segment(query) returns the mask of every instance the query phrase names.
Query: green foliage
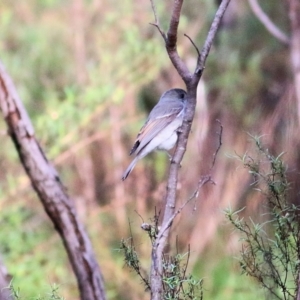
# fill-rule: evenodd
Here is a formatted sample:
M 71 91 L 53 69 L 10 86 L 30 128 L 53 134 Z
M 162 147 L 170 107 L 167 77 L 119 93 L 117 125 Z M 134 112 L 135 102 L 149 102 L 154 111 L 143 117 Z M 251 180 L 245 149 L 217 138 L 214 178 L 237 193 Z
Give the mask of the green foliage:
M 163 273 L 164 295 L 164 299 L 167 300 L 175 299 L 196 300 L 203 300 L 203 279 L 199 280 L 194 278 L 191 274 L 187 275 L 186 274 L 187 267 L 189 259 L 190 251 L 189 251 L 183 255 L 179 254 L 166 258 L 165 256 L 163 263 Z
M 169 255 L 164 256 L 162 264 L 163 272 L 162 276 L 163 286 L 163 299 L 168 300 L 203 300 L 203 280 L 195 279 L 193 275 L 189 274 L 186 274 L 190 254 L 190 250 L 184 254 L 177 254 L 173 256 Z M 125 264 L 128 267 L 136 273 L 142 281 L 145 286 L 146 290 L 151 291 L 151 285 L 149 281 L 147 273 L 141 266 L 140 259 L 134 244 L 133 237 L 128 240 L 122 239 L 119 250 L 123 253 Z M 146 231 L 151 242 L 152 245 L 158 232 L 158 216 L 156 215 L 153 219 L 153 224 L 143 223 L 141 227 Z
M 263 147 L 259 138 L 253 137 L 258 150 L 259 158 L 252 158 L 248 153 L 240 158 L 244 165 L 248 169 L 254 180 L 253 184 L 256 188 L 263 196 L 268 212 L 265 216 L 268 219 L 264 222 L 256 223 L 251 218 L 248 222 L 241 216 L 243 209 L 238 211 L 226 210 L 226 216 L 235 228 L 242 236 L 243 247 L 239 261 L 243 273 L 253 277 L 272 295 L 273 299 L 295 299 L 298 287 L 298 280 L 300 269 L 299 259 L 300 247 L 300 229 L 299 225 L 300 207 L 294 205 L 288 202 L 287 193 L 290 185 L 286 177 L 287 168 L 281 158 L 282 154 L 278 156 L 273 156 L 268 150 Z
M 135 271 L 136 273 L 140 278 L 145 286 L 146 290 L 150 290 L 150 284 L 146 276 L 146 272 L 142 269 L 138 255 L 138 254 L 133 243 L 132 237 L 129 244 L 125 239 L 121 240 L 119 251 L 123 252 L 124 258 L 124 259 L 126 266 Z
M 66 279 L 67 270 L 65 265 L 67 258 L 63 248 L 57 237 L 53 237 L 52 227 L 33 211 L 22 205 L 15 205 L 8 209 L 2 211 L 0 225 L 1 229 L 0 240 L 0 252 L 3 257 L 7 268 L 12 276 L 13 287 L 18 287 L 22 296 L 20 299 L 27 299 L 38 292 L 42 293 L 46 285 L 56 282 L 60 278 L 60 282 L 64 287 L 71 286 L 75 283 L 73 278 Z
M 59 295 L 59 287 L 55 285 L 52 285 L 51 288 L 52 289 L 48 292 L 47 292 L 45 296 L 36 296 L 30 299 L 35 300 L 64 300 L 66 299 L 60 296 Z M 24 296 L 23 298 L 20 289 L 15 289 L 12 285 L 11 287 L 11 291 L 14 298 L 14 299 L 19 300 L 25 300 Z

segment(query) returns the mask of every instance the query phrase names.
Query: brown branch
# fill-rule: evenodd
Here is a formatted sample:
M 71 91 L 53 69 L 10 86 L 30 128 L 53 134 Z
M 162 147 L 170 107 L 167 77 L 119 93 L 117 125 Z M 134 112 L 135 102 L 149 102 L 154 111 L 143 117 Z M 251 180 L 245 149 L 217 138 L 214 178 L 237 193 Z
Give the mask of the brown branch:
M 187 87 L 188 96 L 186 110 L 183 123 L 179 137 L 177 147 L 170 165 L 169 174 L 167 185 L 166 201 L 164 214 L 160 231 L 153 245 L 152 252 L 152 261 L 150 278 L 151 282 L 151 300 L 162 300 L 163 289 L 162 278 L 163 264 L 163 252 L 167 243 L 168 238 L 170 234 L 170 228 L 174 219 L 179 212 L 175 211 L 178 170 L 184 154 L 185 153 L 192 122 L 194 117 L 196 105 L 196 94 L 197 86 L 203 72 L 206 60 L 222 18 L 228 5 L 231 0 L 222 0 L 209 31 L 203 48 L 198 58 L 197 65 L 194 74 L 191 74 L 177 52 L 177 34 L 181 11 L 183 0 L 174 0 L 172 14 L 167 35 L 166 48 L 168 55 L 174 66 L 185 83 Z
M 290 38 L 274 24 L 268 16 L 262 9 L 257 1 L 258 0 L 248 0 L 248 2 L 250 6 L 252 11 L 269 32 L 272 35 L 281 42 L 286 45 L 290 45 Z
M 194 47 L 198 55 L 199 56 L 200 56 L 200 52 L 197 46 L 191 38 L 191 37 L 186 34 L 183 35 L 188 38 L 191 43 Z
M 161 29 L 158 16 L 157 15 L 156 6 L 155 8 L 154 0 L 150 0 L 155 20 L 155 23 L 150 23 L 150 25 L 152 25 L 156 27 L 160 33 L 166 43 L 167 38 L 166 35 L 162 29 Z
M 178 73 L 186 84 L 190 80 L 192 76 L 187 67 L 180 57 L 177 50 L 177 34 L 180 18 L 181 11 L 183 2 L 183 0 L 174 0 L 173 4 L 173 8 L 168 32 L 167 31 L 166 48 L 167 52 L 171 61 L 176 69 Z
M 197 187 L 195 191 L 190 198 L 187 199 L 175 212 L 164 225 L 160 228 L 159 233 L 157 236 L 157 239 L 161 239 L 163 235 L 171 226 L 173 221 L 177 215 L 181 213 L 181 212 L 188 203 L 193 199 L 198 197 L 200 189 L 207 183 L 210 182 L 210 183 L 215 184 L 216 183 L 212 180 L 211 175 L 205 175 L 207 176 L 203 176 L 199 181 Z
M 3 65 L 0 62 L 0 107 L 9 130 L 10 135 L 18 153 L 21 162 L 33 186 L 43 205 L 45 210 L 62 239 L 78 282 L 80 292 L 82 300 L 92 300 L 105 299 L 104 287 L 102 275 L 94 254 L 91 243 L 88 236 L 78 218 L 72 201 L 67 194 L 66 190 L 53 166 L 47 159 L 44 153 L 35 137 L 33 128 L 28 115 L 18 95 L 14 85 L 11 79 L 5 70 Z
M 211 174 L 212 170 L 215 165 L 217 156 L 220 150 L 222 145 L 222 141 L 223 127 L 219 120 L 216 121 L 220 124 L 220 131 L 217 133 L 218 137 L 218 145 L 212 157 L 212 164 L 207 175 L 201 177 L 199 181 L 196 189 L 190 198 L 187 199 L 177 210 L 166 223 L 161 228 L 157 237 L 159 240 L 166 230 L 170 227 L 172 223 L 175 218 L 192 199 L 198 198 L 199 192 L 202 187 L 207 183 L 209 182 L 215 185 L 215 183 L 212 178 Z
M 174 0 L 172 14 L 169 27 L 167 34 L 164 33 L 159 24 L 159 20 L 156 11 L 154 0 L 150 0 L 152 7 L 153 12 L 155 19 L 155 23 L 149 23 L 155 26 L 159 31 L 165 41 L 165 45 L 168 55 L 174 66 L 185 83 L 186 83 L 190 80 L 192 76 L 184 63 L 181 59 L 177 51 L 177 32 L 179 24 L 180 16 L 183 0 Z
M 195 74 L 201 75 L 205 67 L 205 63 L 210 50 L 214 39 L 221 22 L 223 16 L 227 7 L 229 4 L 230 0 L 223 0 L 220 5 L 217 11 L 209 31 L 202 50 L 201 53 L 200 57 L 198 57 L 198 59 L 197 66 L 195 70 Z
M 177 35 L 180 18 L 181 11 L 183 2 L 183 0 L 175 0 L 173 3 L 173 9 L 169 26 L 169 29 L 167 33 L 167 41 L 168 39 L 167 45 L 170 49 L 174 48 L 175 49 L 177 45 Z

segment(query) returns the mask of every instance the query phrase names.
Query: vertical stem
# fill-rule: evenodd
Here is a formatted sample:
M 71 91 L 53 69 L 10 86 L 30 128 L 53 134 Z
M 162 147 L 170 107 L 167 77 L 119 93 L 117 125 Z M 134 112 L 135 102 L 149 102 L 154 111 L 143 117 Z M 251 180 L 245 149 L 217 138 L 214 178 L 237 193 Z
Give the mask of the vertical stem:
M 170 166 L 168 179 L 164 213 L 160 231 L 153 245 L 152 252 L 152 259 L 150 280 L 151 282 L 151 300 L 162 300 L 163 292 L 163 253 L 170 234 L 170 229 L 175 212 L 178 173 L 179 167 L 185 152 L 189 135 L 195 112 L 197 87 L 203 71 L 207 57 L 221 20 L 230 1 L 231 0 L 222 0 L 214 19 L 208 34 L 202 51 L 198 58 L 197 65 L 194 74 L 190 73 L 187 67 L 180 57 L 177 51 L 177 42 L 178 28 L 183 0 L 174 0 L 172 13 L 168 32 L 166 38 L 160 26 L 154 9 L 156 26 L 164 39 L 166 43 L 166 49 L 170 59 L 178 73 L 186 84 L 188 96 L 185 115 L 179 136 L 177 147 Z M 153 0 L 151 2 L 153 7 Z

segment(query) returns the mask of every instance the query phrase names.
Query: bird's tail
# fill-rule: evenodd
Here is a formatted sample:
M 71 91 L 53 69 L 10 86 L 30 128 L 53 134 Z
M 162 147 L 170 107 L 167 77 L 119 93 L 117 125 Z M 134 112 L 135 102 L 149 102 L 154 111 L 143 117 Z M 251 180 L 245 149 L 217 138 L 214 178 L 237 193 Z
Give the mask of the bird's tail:
M 135 157 L 126 170 L 123 174 L 122 178 L 123 182 L 129 175 L 135 166 L 139 158 L 137 157 Z

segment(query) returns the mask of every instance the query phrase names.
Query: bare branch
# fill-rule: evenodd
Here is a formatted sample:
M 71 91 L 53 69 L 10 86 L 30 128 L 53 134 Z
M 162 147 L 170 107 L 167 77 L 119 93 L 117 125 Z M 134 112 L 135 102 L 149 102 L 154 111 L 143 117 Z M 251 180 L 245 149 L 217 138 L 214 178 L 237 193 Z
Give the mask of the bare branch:
M 169 29 L 167 33 L 168 45 L 168 46 L 171 50 L 173 48 L 175 49 L 177 45 L 177 35 L 180 18 L 181 11 L 183 2 L 183 0 L 175 0 L 173 4 L 173 9 L 169 26 Z
M 196 50 L 198 55 L 199 56 L 200 56 L 200 52 L 197 46 L 191 38 L 186 34 L 183 35 L 188 38 Z
M 184 154 L 186 150 L 186 146 L 195 112 L 196 104 L 196 94 L 197 86 L 203 72 L 205 63 L 207 57 L 221 20 L 230 1 L 231 0 L 222 0 L 214 19 L 208 34 L 203 48 L 200 54 L 198 52 L 198 60 L 195 72 L 191 74 L 187 67 L 179 56 L 177 50 L 177 34 L 183 0 L 174 0 L 173 5 L 172 14 L 167 34 L 166 45 L 166 49 L 170 59 L 178 73 L 186 84 L 188 96 L 186 110 L 182 127 L 179 134 L 178 143 L 170 167 L 167 188 L 165 209 L 160 230 L 153 244 L 152 253 L 152 260 L 150 280 L 151 280 L 151 300 L 162 300 L 163 290 L 162 278 L 163 270 L 163 252 L 167 242 L 170 232 L 170 228 L 174 219 L 181 211 L 186 204 L 175 211 L 178 174 L 178 170 Z M 210 177 L 202 178 L 199 183 L 199 188 L 207 182 L 212 181 Z M 155 10 L 153 15 L 156 15 Z
M 159 24 L 155 23 L 148 23 L 151 25 L 157 28 L 164 40 L 166 41 L 166 35 L 165 34 L 161 28 Z
M 176 69 L 178 73 L 186 84 L 190 81 L 192 76 L 187 67 L 182 60 L 179 55 L 177 49 L 177 41 L 178 29 L 183 1 L 184 0 L 174 0 L 173 4 L 173 8 L 170 22 L 169 27 L 167 34 L 166 49 L 170 59 Z
M 219 152 L 222 145 L 222 141 L 223 127 L 220 121 L 218 119 L 217 121 L 220 125 L 220 131 L 217 133 L 219 137 L 218 141 L 218 145 L 216 150 L 213 155 L 213 158 L 211 167 L 208 175 L 202 176 L 198 183 L 196 190 L 194 192 L 191 197 L 187 199 L 173 215 L 168 221 L 160 230 L 157 238 L 159 238 L 163 235 L 164 231 L 168 229 L 171 225 L 176 216 L 180 213 L 187 204 L 193 199 L 198 197 L 200 189 L 207 183 L 209 182 L 213 184 L 215 184 L 215 183 L 212 179 L 210 174 L 215 164 L 217 155 Z
M 165 33 L 164 32 L 161 28 L 160 25 L 159 20 L 156 9 L 154 2 L 154 0 L 150 0 L 155 20 L 155 23 L 150 23 L 150 25 L 152 25 L 156 27 L 160 33 L 166 43 L 167 38 Z
M 274 24 L 268 16 L 262 9 L 259 4 L 257 0 L 248 0 L 248 2 L 252 10 L 255 15 L 265 27 L 269 32 L 272 35 L 285 45 L 289 45 L 290 43 L 290 38 Z
M 201 54 L 198 58 L 198 60 L 197 65 L 195 70 L 195 74 L 201 75 L 205 67 L 205 63 L 211 47 L 216 34 L 223 16 L 227 7 L 229 4 L 230 0 L 223 0 L 220 5 L 216 13 L 215 17 L 211 26 L 203 47 Z
M 207 183 L 209 182 L 213 184 L 215 184 L 216 183 L 212 180 L 211 175 L 206 175 L 201 178 L 198 183 L 197 188 L 191 197 L 186 200 L 175 212 L 169 219 L 161 228 L 157 237 L 158 240 L 161 239 L 166 230 L 169 229 L 172 224 L 172 223 L 175 218 L 192 199 L 197 198 L 199 194 L 199 190 Z
M 155 19 L 155 23 L 151 25 L 156 26 L 159 31 L 164 39 L 167 52 L 171 61 L 181 77 L 186 84 L 190 81 L 192 76 L 184 63 L 181 59 L 177 51 L 177 32 L 179 24 L 180 16 L 183 0 L 175 0 L 173 6 L 172 14 L 167 35 L 163 32 L 159 25 L 159 22 L 154 3 L 154 0 L 150 0 Z
M 5 70 L 3 65 L 0 62 L 0 107 L 5 121 L 9 129 L 9 133 L 15 146 L 22 164 L 31 182 L 43 205 L 45 210 L 62 239 L 78 282 L 81 298 L 87 300 L 94 300 L 105 299 L 104 285 L 102 275 L 94 254 L 91 243 L 88 236 L 79 220 L 73 204 L 74 203 L 67 194 L 65 188 L 60 180 L 57 172 L 53 166 L 47 159 L 44 152 L 35 137 L 33 128 L 28 115 L 20 99 L 13 82 Z

